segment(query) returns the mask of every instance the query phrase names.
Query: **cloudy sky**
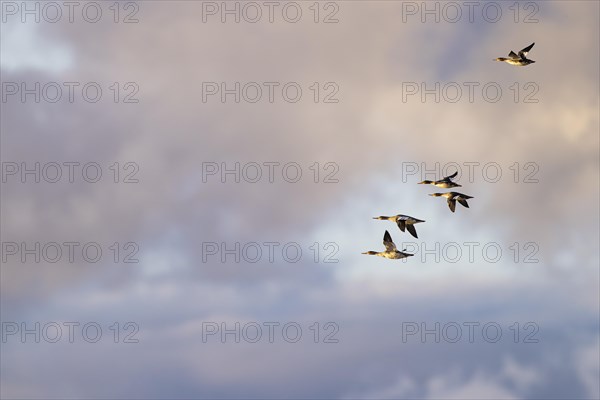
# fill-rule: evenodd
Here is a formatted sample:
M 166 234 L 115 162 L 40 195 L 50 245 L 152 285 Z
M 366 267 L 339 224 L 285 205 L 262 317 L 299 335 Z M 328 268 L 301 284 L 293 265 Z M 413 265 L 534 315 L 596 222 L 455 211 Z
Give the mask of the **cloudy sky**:
M 243 2 L 158 1 L 81 3 L 73 8 L 57 3 L 2 1 L 1 48 L 1 319 L 2 323 L 0 396 L 9 399 L 365 398 L 481 399 L 600 398 L 599 259 L 599 2 L 590 1 L 486 2 L 450 2 L 351 1 Z M 445 190 L 416 183 L 455 172 L 460 191 L 475 197 L 451 214 L 444 199 L 426 195 Z M 400 248 L 416 254 L 407 260 L 389 260 L 360 254 L 368 250 L 380 251 L 386 228 Z M 403 213 L 427 221 L 416 226 L 419 239 L 374 216 Z M 534 43 L 531 66 L 517 67 L 492 61 Z

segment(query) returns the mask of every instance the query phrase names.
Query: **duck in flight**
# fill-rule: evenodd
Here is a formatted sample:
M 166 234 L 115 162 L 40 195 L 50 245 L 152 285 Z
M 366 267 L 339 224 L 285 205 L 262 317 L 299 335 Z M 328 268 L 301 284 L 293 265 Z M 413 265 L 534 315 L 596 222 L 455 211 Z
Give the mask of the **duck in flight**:
M 428 184 L 436 186 L 436 187 L 445 188 L 462 187 L 461 185 L 456 183 L 451 180 L 456 177 L 458 173 L 458 171 L 455 172 L 455 173 L 440 180 L 435 181 L 425 180 L 421 182 L 418 183 L 421 184 Z
M 395 222 L 403 233 L 406 229 L 413 237 L 418 238 L 417 233 L 415 229 L 414 224 L 418 223 L 425 222 L 424 220 L 420 220 L 410 216 L 400 214 L 395 216 L 385 216 L 373 217 L 373 219 L 382 220 L 387 220 Z
M 519 66 L 526 66 L 532 63 L 536 62 L 526 57 L 528 53 L 533 47 L 536 43 L 532 43 L 531 45 L 523 49 L 516 55 L 512 50 L 509 54 L 508 57 L 504 57 L 496 58 L 495 61 L 500 61 L 505 62 L 512 65 Z
M 373 255 L 382 257 L 390 259 L 401 259 L 409 257 L 415 255 L 413 254 L 405 253 L 406 249 L 402 251 L 398 251 L 388 231 L 386 230 L 384 235 L 383 242 L 386 250 L 382 252 L 368 251 L 361 254 Z
M 470 208 L 466 200 L 473 198 L 473 197 L 461 193 L 455 192 L 448 192 L 446 193 L 436 193 L 430 194 L 430 196 L 439 197 L 446 197 L 447 201 L 449 207 L 452 212 L 455 212 L 456 202 L 457 201 L 466 208 Z

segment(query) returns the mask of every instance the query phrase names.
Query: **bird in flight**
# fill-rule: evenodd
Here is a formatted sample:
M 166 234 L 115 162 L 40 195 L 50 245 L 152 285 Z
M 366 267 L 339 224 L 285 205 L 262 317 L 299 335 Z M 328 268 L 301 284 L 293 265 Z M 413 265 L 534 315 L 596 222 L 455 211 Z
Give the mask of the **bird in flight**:
M 382 220 L 387 220 L 395 222 L 403 233 L 406 229 L 413 237 L 418 238 L 417 233 L 415 229 L 414 224 L 418 223 L 425 222 L 424 220 L 420 220 L 410 216 L 400 214 L 393 216 L 385 216 L 373 217 L 373 219 Z
M 448 192 L 446 193 L 436 193 L 430 194 L 430 196 L 439 197 L 446 197 L 447 201 L 449 207 L 452 212 L 455 212 L 456 202 L 457 201 L 466 208 L 470 208 L 466 200 L 473 198 L 473 197 L 461 193 L 455 192 Z
M 446 188 L 461 187 L 461 185 L 456 183 L 451 180 L 456 177 L 458 173 L 458 171 L 455 172 L 455 173 L 440 180 L 435 181 L 425 180 L 421 182 L 418 183 L 421 184 L 427 184 L 442 188 Z
M 398 251 L 388 231 L 386 229 L 383 239 L 383 243 L 386 250 L 382 252 L 368 251 L 361 254 L 374 255 L 390 259 L 401 259 L 409 257 L 415 255 L 413 254 L 405 253 L 406 249 L 402 251 Z
M 519 66 L 526 66 L 532 63 L 536 62 L 526 57 L 528 53 L 533 47 L 536 43 L 532 43 L 531 45 L 523 49 L 516 55 L 513 50 L 509 53 L 508 57 L 499 57 L 494 60 L 497 61 L 505 62 L 512 65 Z

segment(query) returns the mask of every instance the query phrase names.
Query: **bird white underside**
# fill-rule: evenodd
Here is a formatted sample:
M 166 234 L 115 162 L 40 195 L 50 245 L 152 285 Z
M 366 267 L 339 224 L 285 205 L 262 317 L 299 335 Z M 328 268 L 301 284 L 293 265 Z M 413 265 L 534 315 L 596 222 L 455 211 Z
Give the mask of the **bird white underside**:
M 408 257 L 401 254 L 389 252 L 381 252 L 383 253 L 378 253 L 377 256 L 383 257 L 389 259 L 400 259 Z
M 522 66 L 524 65 L 522 61 L 523 60 L 505 60 L 505 62 L 509 63 L 509 64 L 518 66 Z

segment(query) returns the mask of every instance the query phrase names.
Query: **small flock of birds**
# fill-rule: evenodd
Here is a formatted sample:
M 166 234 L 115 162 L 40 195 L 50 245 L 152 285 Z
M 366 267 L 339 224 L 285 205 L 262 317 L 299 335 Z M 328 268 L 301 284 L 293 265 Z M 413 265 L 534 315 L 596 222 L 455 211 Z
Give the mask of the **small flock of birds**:
M 368 251 L 361 254 L 378 256 L 390 259 L 400 259 L 409 257 L 415 254 L 406 253 L 406 249 L 399 251 L 396 246 L 387 230 L 384 235 L 383 242 L 386 250 L 381 252 L 372 251 Z M 414 225 L 425 221 L 407 215 L 400 214 L 393 216 L 384 216 L 374 217 L 372 219 L 394 221 L 402 232 L 408 231 L 413 237 L 418 238 Z M 449 208 L 451 212 L 455 212 L 457 200 L 464 207 L 469 208 L 467 200 L 474 197 L 461 193 L 452 191 L 444 193 L 433 193 L 429 196 L 440 197 L 445 197 Z M 426 180 L 418 183 L 423 184 L 431 185 L 442 188 L 446 188 L 463 187 L 451 180 L 457 176 L 458 170 L 454 174 L 447 176 L 442 179 L 434 181 Z
M 386 229 L 383 239 L 383 244 L 386 250 L 380 252 L 372 251 L 368 251 L 361 254 L 378 256 L 390 259 L 403 259 L 414 255 L 415 254 L 406 253 L 406 249 L 399 251 L 396 246 L 387 230 Z M 375 217 L 372 219 L 394 221 L 402 232 L 408 231 L 413 237 L 418 238 L 414 225 L 425 221 L 407 215 L 400 214 L 393 216 L 383 216 Z M 535 44 L 535 42 L 517 53 L 510 51 L 508 57 L 500 57 L 495 59 L 495 61 L 505 62 L 511 65 L 520 66 L 526 66 L 536 62 L 526 57 Z M 433 193 L 429 196 L 440 197 L 445 197 L 449 208 L 451 212 L 455 212 L 457 202 L 466 208 L 469 208 L 467 200 L 474 198 L 459 192 L 450 191 L 445 193 Z M 418 183 L 431 185 L 442 188 L 446 188 L 462 187 L 451 180 L 457 176 L 458 170 L 455 173 L 436 181 L 425 180 Z

